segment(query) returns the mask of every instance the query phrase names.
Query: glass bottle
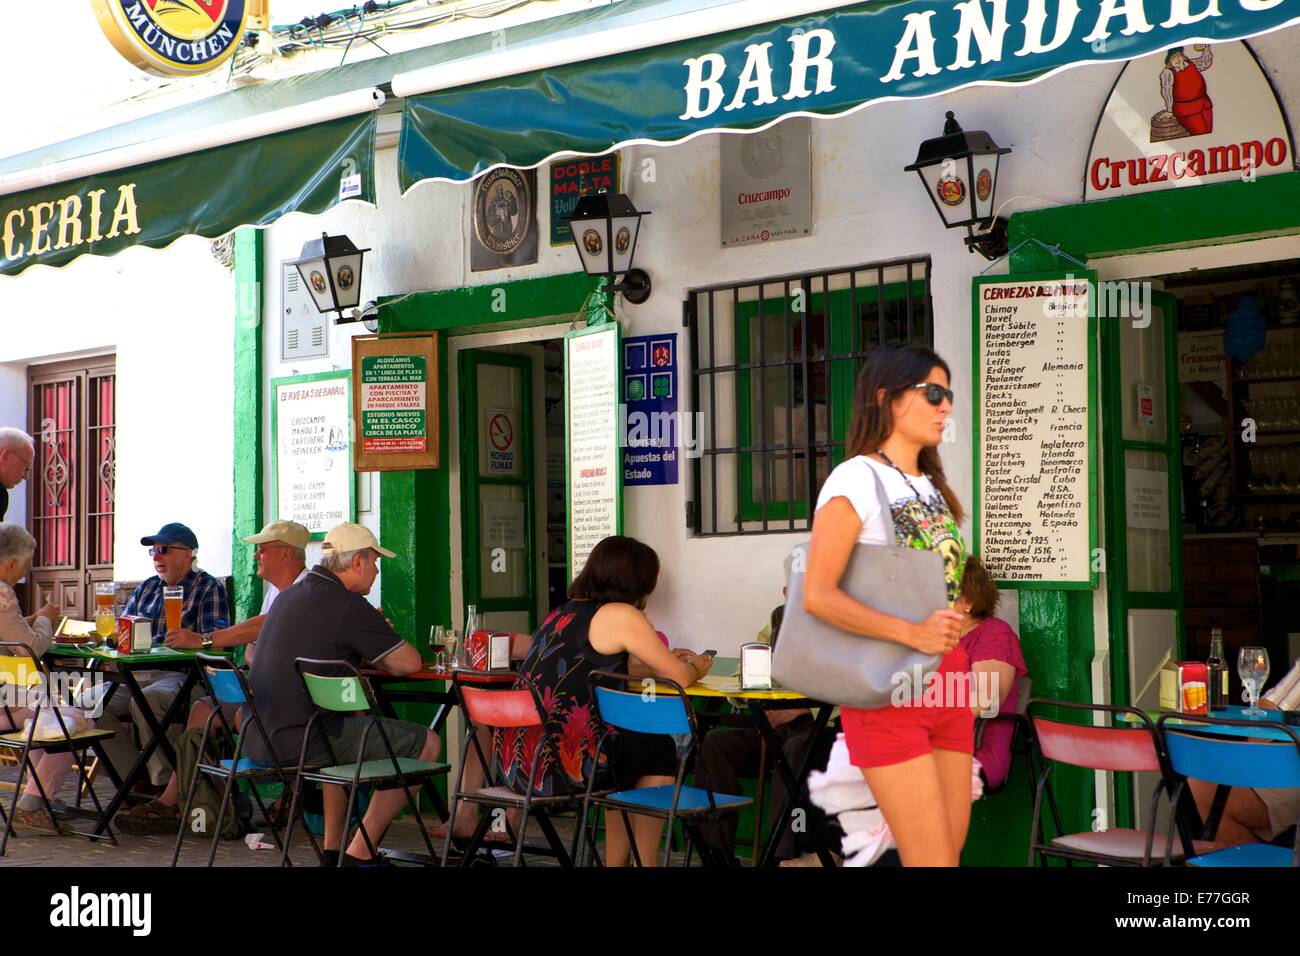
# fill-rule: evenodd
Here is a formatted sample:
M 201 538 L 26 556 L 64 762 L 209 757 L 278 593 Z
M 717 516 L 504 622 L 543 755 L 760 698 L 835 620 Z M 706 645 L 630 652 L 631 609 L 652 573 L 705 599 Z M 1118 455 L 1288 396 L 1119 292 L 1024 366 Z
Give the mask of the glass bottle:
M 1209 704 L 1212 711 L 1221 710 L 1227 706 L 1229 691 L 1229 674 L 1224 657 L 1222 628 L 1212 628 L 1210 650 L 1207 666 L 1209 673 Z
M 464 631 L 458 645 L 456 667 L 472 667 L 472 653 L 470 649 L 473 635 L 480 627 L 479 615 L 476 604 L 469 604 L 467 610 Z

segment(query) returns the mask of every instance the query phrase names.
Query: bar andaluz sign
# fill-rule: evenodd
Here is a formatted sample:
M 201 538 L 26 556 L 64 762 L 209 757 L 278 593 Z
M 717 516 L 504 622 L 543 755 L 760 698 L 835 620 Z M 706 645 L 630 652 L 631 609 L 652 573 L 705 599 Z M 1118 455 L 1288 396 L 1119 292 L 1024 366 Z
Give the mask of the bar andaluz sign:
M 641 140 L 671 142 L 714 129 L 755 129 L 795 112 L 836 116 L 880 99 L 929 96 L 977 83 L 1024 83 L 1077 64 L 1129 60 L 1185 43 L 1216 43 L 1269 32 L 1300 21 L 1299 0 L 917 0 L 854 5 L 797 19 L 622 54 L 593 63 L 576 63 L 454 90 L 407 97 L 404 102 L 406 128 L 399 153 L 403 190 L 423 179 L 464 180 L 498 164 L 531 167 L 562 151 L 601 153 L 620 143 Z M 604 95 L 617 88 L 637 88 L 635 100 Z M 507 92 L 513 107 L 507 112 L 493 105 Z

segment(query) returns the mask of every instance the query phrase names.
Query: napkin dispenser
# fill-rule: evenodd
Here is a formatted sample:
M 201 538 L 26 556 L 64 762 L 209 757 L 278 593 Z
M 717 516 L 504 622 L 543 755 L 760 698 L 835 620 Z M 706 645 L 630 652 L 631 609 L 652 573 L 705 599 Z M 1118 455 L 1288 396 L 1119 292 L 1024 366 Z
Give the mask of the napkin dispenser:
M 467 668 L 481 672 L 494 671 L 508 671 L 510 667 L 510 656 L 512 635 L 507 632 L 490 632 L 486 630 L 477 630 L 470 635 L 467 644 Z
M 772 690 L 772 684 L 772 646 L 758 642 L 743 644 L 740 649 L 740 666 L 739 680 L 741 690 Z
M 119 653 L 127 654 L 148 652 L 152 646 L 152 623 L 149 618 L 133 615 L 123 615 L 117 619 L 117 649 Z

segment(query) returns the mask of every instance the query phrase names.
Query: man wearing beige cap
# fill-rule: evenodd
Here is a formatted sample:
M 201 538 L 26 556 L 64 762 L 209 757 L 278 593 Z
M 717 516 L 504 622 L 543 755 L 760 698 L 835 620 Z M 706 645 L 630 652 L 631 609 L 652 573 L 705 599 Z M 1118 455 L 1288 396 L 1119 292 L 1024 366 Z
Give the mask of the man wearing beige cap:
M 224 649 L 255 643 L 268 613 L 278 594 L 299 581 L 307 574 L 305 549 L 310 538 L 310 531 L 298 522 L 278 520 L 269 523 L 258 533 L 244 538 L 245 543 L 255 545 L 256 574 L 265 582 L 263 602 L 259 614 L 231 627 L 204 636 L 183 629 L 169 634 L 164 643 L 170 647 L 186 649 Z
M 359 524 L 343 523 L 331 530 L 323 543 L 321 563 L 309 571 L 301 583 L 278 597 L 263 627 L 256 663 L 250 674 L 250 685 L 274 753 L 266 753 L 261 735 L 250 735 L 245 742 L 246 754 L 260 762 L 296 766 L 307 724 L 316 712 L 294 663 L 296 659 L 343 660 L 359 667 L 364 662 L 401 677 L 421 668 L 420 652 L 401 638 L 365 598 L 378 574 L 378 559 L 396 555 L 383 548 L 370 530 Z M 320 720 L 306 753 L 307 765 L 320 765 L 331 751 L 340 764 L 388 757 L 381 735 L 371 733 L 360 750 L 368 719 L 331 713 Z M 341 847 L 346 805 L 341 787 L 325 786 L 325 850 L 332 855 L 347 852 L 345 863 L 371 863 L 370 852 L 359 832 L 348 848 Z M 396 756 L 433 761 L 440 751 L 440 739 L 421 724 L 383 718 L 383 728 Z M 376 791 L 363 818 L 366 831 L 377 841 L 406 802 L 401 789 Z
M 305 549 L 311 535 L 307 528 L 293 521 L 279 520 L 268 523 L 259 533 L 244 538 L 245 542 L 255 546 L 256 573 L 264 582 L 264 598 L 259 614 L 230 627 L 201 634 L 187 629 L 177 629 L 168 633 L 164 641 L 167 647 L 209 650 L 247 645 L 246 658 L 251 664 L 254 647 L 270 609 L 278 595 L 306 576 Z M 173 771 L 159 797 L 118 814 L 114 822 L 122 831 L 134 835 L 174 833 L 179 824 L 177 777 Z M 185 727 L 203 727 L 214 704 L 209 698 L 194 702 Z M 229 725 L 237 725 L 236 707 L 223 704 L 223 713 Z

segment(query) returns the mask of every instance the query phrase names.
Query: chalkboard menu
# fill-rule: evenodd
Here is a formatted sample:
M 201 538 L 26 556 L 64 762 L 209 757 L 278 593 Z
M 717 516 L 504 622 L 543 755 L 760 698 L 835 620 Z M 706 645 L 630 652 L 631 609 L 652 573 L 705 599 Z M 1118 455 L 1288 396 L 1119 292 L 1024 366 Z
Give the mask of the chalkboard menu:
M 618 413 L 620 377 L 618 324 L 607 322 L 565 335 L 565 376 L 568 513 L 568 555 L 570 579 L 580 573 L 592 549 L 602 538 L 622 533 L 622 460 Z
M 1011 588 L 1093 588 L 1098 582 L 1092 554 L 1096 548 L 1095 379 L 1093 352 L 1096 338 L 1095 274 L 976 278 L 974 283 L 975 447 L 975 548 L 998 585 Z
M 274 457 L 272 462 L 275 510 L 274 518 L 298 521 L 319 538 L 338 523 L 355 520 L 355 488 L 351 466 L 349 372 L 343 371 L 276 379 L 272 381 Z

